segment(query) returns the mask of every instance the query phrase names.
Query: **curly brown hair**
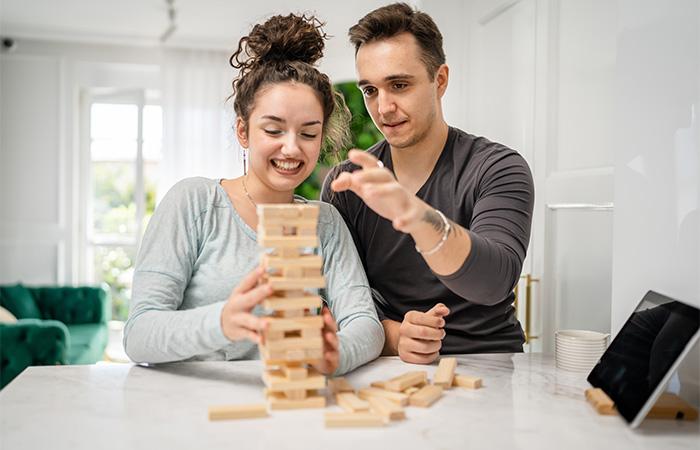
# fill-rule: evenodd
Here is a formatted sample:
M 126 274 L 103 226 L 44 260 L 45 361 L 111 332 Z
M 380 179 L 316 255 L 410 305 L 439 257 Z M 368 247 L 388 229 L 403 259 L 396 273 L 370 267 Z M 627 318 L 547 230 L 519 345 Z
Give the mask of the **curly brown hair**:
M 254 106 L 255 96 L 264 86 L 286 82 L 296 82 L 306 84 L 316 92 L 321 103 L 324 115 L 323 128 L 324 143 L 322 151 L 336 153 L 348 145 L 350 138 L 349 127 L 350 113 L 341 94 L 335 91 L 327 75 L 318 71 L 314 65 L 323 55 L 324 40 L 328 38 L 322 28 L 324 24 L 314 16 L 290 14 L 286 16 L 276 15 L 261 24 L 256 24 L 248 35 L 240 39 L 237 49 L 228 61 L 232 67 L 239 70 L 239 74 L 232 83 L 235 112 L 243 121 L 247 130 L 250 113 Z

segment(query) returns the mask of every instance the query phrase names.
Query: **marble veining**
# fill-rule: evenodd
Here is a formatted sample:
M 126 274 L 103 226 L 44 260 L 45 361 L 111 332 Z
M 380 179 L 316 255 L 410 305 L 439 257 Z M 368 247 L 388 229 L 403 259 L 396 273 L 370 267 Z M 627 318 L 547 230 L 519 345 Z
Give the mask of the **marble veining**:
M 598 416 L 584 400 L 585 373 L 572 373 L 556 368 L 552 357 L 540 354 L 458 355 L 458 372 L 483 377 L 484 388 L 477 390 L 451 389 L 430 409 L 407 407 L 407 419 L 378 429 L 324 429 L 322 410 L 273 411 L 270 418 L 219 422 L 207 421 L 207 407 L 214 404 L 264 402 L 260 361 L 174 363 L 150 367 L 127 364 L 100 364 L 89 366 L 30 367 L 0 393 L 0 446 L 3 450 L 20 449 L 186 449 L 284 449 L 288 448 L 359 449 L 464 449 L 468 448 L 515 449 L 636 448 L 647 449 L 700 448 L 700 426 L 699 422 L 646 421 L 639 430 L 631 431 L 620 417 Z M 428 370 L 431 377 L 437 365 L 423 366 L 406 364 L 395 358 L 381 358 L 347 376 L 348 380 L 357 388 L 412 370 Z M 339 409 L 332 403 L 326 410 Z

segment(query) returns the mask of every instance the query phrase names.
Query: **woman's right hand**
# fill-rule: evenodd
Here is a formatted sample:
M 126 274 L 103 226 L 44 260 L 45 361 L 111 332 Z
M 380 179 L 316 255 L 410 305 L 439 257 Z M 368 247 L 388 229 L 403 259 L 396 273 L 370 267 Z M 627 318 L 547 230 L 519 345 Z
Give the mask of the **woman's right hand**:
M 251 312 L 253 308 L 272 294 L 273 290 L 269 283 L 257 285 L 265 273 L 265 268 L 258 267 L 247 275 L 233 290 L 222 310 L 221 317 L 221 327 L 224 335 L 231 341 L 238 341 L 244 339 L 248 339 L 256 343 L 261 343 L 263 332 L 267 325 L 267 321 L 263 318 L 255 316 Z

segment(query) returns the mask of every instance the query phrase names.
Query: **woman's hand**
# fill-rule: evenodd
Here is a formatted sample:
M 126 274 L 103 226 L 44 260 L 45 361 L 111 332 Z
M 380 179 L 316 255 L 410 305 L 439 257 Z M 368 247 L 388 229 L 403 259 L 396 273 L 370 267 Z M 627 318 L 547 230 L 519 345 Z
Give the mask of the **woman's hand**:
M 267 324 L 266 319 L 255 316 L 251 313 L 252 309 L 273 293 L 273 289 L 269 283 L 258 285 L 265 272 L 264 268 L 258 267 L 247 275 L 236 287 L 232 292 L 222 310 L 220 323 L 224 335 L 231 341 L 236 341 L 247 339 L 259 344 Z
M 325 305 L 322 309 L 322 314 L 324 325 L 322 332 L 324 342 L 322 359 L 318 363 L 311 365 L 320 372 L 326 375 L 330 375 L 336 371 L 339 365 L 339 341 L 337 335 L 337 325 L 328 308 Z

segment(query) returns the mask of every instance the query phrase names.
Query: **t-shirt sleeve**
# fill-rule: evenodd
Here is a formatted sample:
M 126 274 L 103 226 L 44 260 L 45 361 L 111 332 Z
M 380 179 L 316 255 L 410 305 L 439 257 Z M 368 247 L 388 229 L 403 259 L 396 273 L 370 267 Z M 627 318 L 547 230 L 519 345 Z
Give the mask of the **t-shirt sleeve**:
M 174 186 L 163 199 L 152 217 L 142 240 L 135 266 L 129 315 L 124 332 L 124 346 L 127 354 L 134 362 L 158 363 L 184 360 L 199 355 L 214 352 L 225 346 L 228 342 L 221 329 L 220 316 L 224 301 L 193 309 L 179 310 L 198 254 L 198 219 L 206 205 L 197 189 L 196 181 L 186 180 Z
M 455 273 L 445 276 L 435 275 L 452 291 L 473 303 L 488 305 L 499 303 L 508 297 L 518 281 L 529 241 L 534 200 L 534 186 L 529 167 L 523 157 L 513 151 L 503 154 L 497 154 L 486 160 L 481 168 L 480 180 L 477 189 L 472 218 L 467 231 L 472 241 L 471 251 L 464 263 Z

